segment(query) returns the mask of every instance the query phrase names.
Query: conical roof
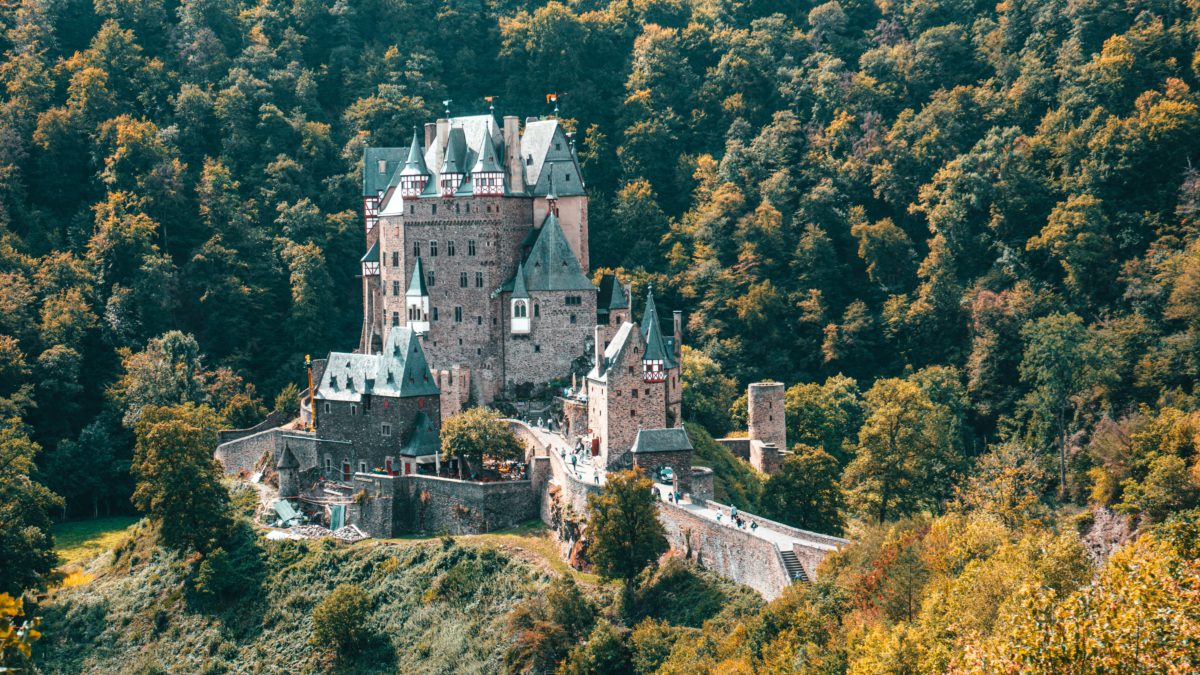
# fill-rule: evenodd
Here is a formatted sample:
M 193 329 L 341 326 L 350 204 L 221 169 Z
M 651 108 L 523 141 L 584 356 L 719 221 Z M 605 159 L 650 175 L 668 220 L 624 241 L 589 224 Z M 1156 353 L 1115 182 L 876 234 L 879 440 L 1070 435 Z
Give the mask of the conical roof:
M 379 246 L 378 240 L 376 240 L 365 255 L 361 258 L 360 262 L 365 263 L 377 263 L 380 261 Z
M 429 295 L 425 280 L 425 276 L 423 272 L 423 268 L 420 255 L 415 260 L 413 271 L 407 291 L 405 296 L 427 296 Z
M 292 469 L 299 468 L 299 463 L 295 455 L 291 450 L 289 445 L 285 444 L 285 447 L 283 451 L 280 455 L 276 465 L 276 469 Z
M 550 212 L 542 226 L 540 232 L 525 261 L 525 281 L 529 291 L 596 290 L 594 286 L 583 272 L 579 262 L 569 244 L 555 215 Z
M 460 127 L 454 127 L 449 132 L 445 155 L 440 174 L 459 174 L 466 173 L 466 164 L 467 145 L 464 130 Z
M 531 296 L 529 296 L 525 281 L 525 275 L 523 263 L 519 263 L 517 271 L 514 279 L 514 283 L 512 295 L 512 299 L 527 299 Z
M 656 360 L 672 363 L 671 353 L 666 347 L 651 289 L 648 295 L 641 328 L 646 345 L 645 360 Z
M 421 149 L 417 129 L 414 127 L 413 135 L 406 162 L 400 173 L 403 175 L 422 175 L 429 176 L 430 172 L 426 164 L 423 153 Z
M 498 159 L 498 153 L 490 138 L 485 137 L 477 161 L 472 169 L 472 173 L 477 173 L 504 172 L 501 166 Z

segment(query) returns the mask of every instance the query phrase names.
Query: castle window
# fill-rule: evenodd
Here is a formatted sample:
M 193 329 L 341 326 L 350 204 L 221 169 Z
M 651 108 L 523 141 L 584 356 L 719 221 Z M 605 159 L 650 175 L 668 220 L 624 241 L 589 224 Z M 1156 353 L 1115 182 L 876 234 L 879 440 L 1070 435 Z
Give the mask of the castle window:
M 628 368 L 628 372 L 630 375 L 634 374 L 634 368 L 633 366 L 629 366 Z
M 395 310 L 392 314 L 392 326 L 399 326 L 399 312 Z
M 455 205 L 455 211 L 456 213 L 460 213 L 460 204 L 456 202 Z
M 482 325 L 482 316 L 477 316 L 477 325 Z
M 454 311 L 455 317 L 455 322 L 462 323 L 462 306 L 456 306 Z
M 344 459 L 342 463 L 342 475 L 343 481 L 349 481 L 351 477 L 351 465 L 349 459 Z
M 475 272 L 475 288 L 482 288 L 484 284 L 483 272 Z
M 399 281 L 392 281 L 392 295 L 396 296 L 400 295 L 400 286 Z
M 452 240 L 448 240 L 446 245 L 447 251 L 447 256 L 454 256 L 456 253 L 455 242 Z
M 535 318 L 540 317 L 540 308 L 539 304 L 535 303 L 534 308 L 534 316 Z
M 540 345 L 536 345 L 535 343 L 534 348 L 534 352 L 536 353 L 540 353 Z
M 431 208 L 431 215 L 436 215 L 437 213 L 437 205 L 432 203 Z
M 637 388 L 633 388 L 632 390 L 631 388 L 631 395 L 634 399 L 638 398 L 638 392 Z
M 636 417 L 636 410 L 634 409 L 630 409 L 631 417 Z
M 324 471 L 327 475 L 332 473 L 333 469 L 333 464 L 331 456 L 324 456 Z
M 431 269 L 427 274 L 427 285 L 431 287 L 435 285 L 435 274 Z
M 645 393 L 648 397 L 650 394 L 650 389 L 648 388 L 645 389 Z
M 473 239 L 468 241 L 468 256 L 476 256 L 476 243 Z
M 329 402 L 325 402 L 324 405 L 324 413 L 328 415 L 331 411 L 331 405 Z
M 468 276 L 466 272 L 460 272 L 460 288 L 464 288 L 468 287 Z
M 385 469 L 386 473 L 391 474 L 393 473 L 393 457 L 385 457 Z
M 436 307 L 432 308 L 432 318 L 435 322 L 436 321 L 438 320 L 438 310 Z
M 409 210 L 410 214 L 415 214 L 415 205 L 411 205 L 410 203 Z
M 378 172 L 382 174 L 386 174 L 386 160 L 378 160 Z
M 555 144 L 555 150 L 561 150 L 561 143 L 557 142 Z
M 571 174 L 569 173 L 568 172 L 565 176 L 565 182 L 570 182 L 571 180 Z
M 572 324 L 576 324 L 577 320 L 576 314 L 572 313 L 570 316 L 570 323 Z
M 429 243 L 429 255 L 432 257 L 436 257 L 438 254 L 438 242 L 435 240 L 431 240 Z
M 399 265 L 398 251 L 393 251 L 391 254 L 392 259 L 391 266 L 398 267 Z
M 481 355 L 481 348 L 477 348 L 477 355 Z
M 513 306 L 513 318 L 525 318 L 527 315 L 527 308 L 525 302 L 516 302 Z
M 420 257 L 420 242 L 413 242 L 413 253 L 414 257 Z
M 531 154 L 527 155 L 526 162 L 526 166 L 531 166 L 533 162 L 533 159 Z
M 352 416 L 358 415 L 357 414 L 357 406 L 352 404 L 351 408 L 351 412 Z
M 381 435 L 385 437 L 390 437 L 392 429 L 390 424 L 384 422 L 381 426 Z
M 360 460 L 359 465 L 359 473 L 366 473 L 367 471 L 367 466 L 366 462 Z

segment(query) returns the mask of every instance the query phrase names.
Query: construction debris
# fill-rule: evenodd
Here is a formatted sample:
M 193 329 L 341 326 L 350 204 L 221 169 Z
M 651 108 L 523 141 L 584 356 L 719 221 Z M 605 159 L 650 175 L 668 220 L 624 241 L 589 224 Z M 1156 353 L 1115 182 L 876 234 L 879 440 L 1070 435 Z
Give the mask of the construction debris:
M 355 542 L 368 538 L 366 534 L 354 525 L 348 525 L 335 531 L 318 525 L 300 525 L 282 529 L 274 529 L 267 532 L 266 537 L 271 540 L 282 540 L 287 539 L 294 540 L 334 538 L 340 541 Z

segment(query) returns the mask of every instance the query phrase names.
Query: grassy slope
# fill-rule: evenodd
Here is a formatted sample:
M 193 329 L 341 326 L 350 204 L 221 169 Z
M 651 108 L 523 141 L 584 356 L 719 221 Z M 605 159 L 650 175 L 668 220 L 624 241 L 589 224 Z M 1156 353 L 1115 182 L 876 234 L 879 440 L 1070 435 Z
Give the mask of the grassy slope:
M 81 561 L 117 547 L 125 541 L 133 524 L 139 520 L 136 516 L 115 516 L 90 520 L 65 522 L 54 525 L 52 529 L 56 551 L 59 555 L 64 566 Z
M 718 502 L 735 505 L 745 511 L 756 512 L 761 494 L 763 481 L 759 474 L 747 463 L 716 442 L 701 425 L 686 422 L 685 426 L 694 447 L 693 464 L 712 468 L 714 472 L 714 499 Z
M 219 608 L 206 607 L 189 591 L 193 564 L 157 549 L 152 529 L 140 522 L 115 551 L 86 562 L 89 579 L 79 586 L 57 589 L 42 608 L 46 636 L 40 644 L 38 661 L 46 672 L 198 673 L 245 672 L 276 673 L 338 672 L 357 673 L 410 672 L 490 673 L 502 670 L 504 652 L 512 639 L 505 618 L 514 606 L 544 591 L 551 575 L 568 571 L 542 527 L 529 525 L 505 532 L 450 540 L 434 539 L 372 540 L 346 546 L 327 542 L 265 542 L 261 581 L 254 590 Z M 753 592 L 681 563 L 670 564 L 641 589 L 645 615 L 696 627 L 708 618 L 753 610 L 762 602 Z M 337 663 L 308 644 L 313 606 L 335 585 L 349 582 L 361 584 L 373 601 L 369 625 L 373 637 L 353 657 Z M 594 576 L 572 572 L 590 595 L 607 605 L 617 593 Z

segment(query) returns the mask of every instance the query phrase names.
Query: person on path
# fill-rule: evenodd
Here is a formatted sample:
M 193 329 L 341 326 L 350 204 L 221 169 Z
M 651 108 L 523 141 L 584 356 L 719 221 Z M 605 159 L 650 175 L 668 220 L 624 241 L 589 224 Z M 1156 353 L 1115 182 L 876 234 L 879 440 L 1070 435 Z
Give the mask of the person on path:
M 738 511 L 736 506 L 732 506 L 731 509 L 731 519 L 736 519 L 737 517 Z

